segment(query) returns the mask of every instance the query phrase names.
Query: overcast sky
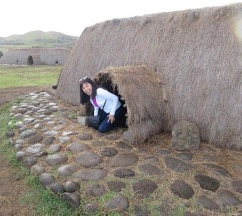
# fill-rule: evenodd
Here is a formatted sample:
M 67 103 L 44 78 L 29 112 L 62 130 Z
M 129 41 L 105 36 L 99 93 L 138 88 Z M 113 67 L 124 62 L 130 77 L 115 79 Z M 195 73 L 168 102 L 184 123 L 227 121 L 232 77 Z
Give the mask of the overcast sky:
M 121 18 L 137 16 L 141 16 L 147 14 L 157 13 L 171 11 L 200 8 L 214 6 L 221 6 L 241 2 L 237 0 L 66 0 L 1 0 L 0 6 L 1 10 L 0 37 L 5 37 L 14 34 L 23 34 L 28 32 L 37 30 L 48 31 L 54 31 L 63 33 L 69 35 L 80 36 L 84 28 L 100 22 L 116 18 Z

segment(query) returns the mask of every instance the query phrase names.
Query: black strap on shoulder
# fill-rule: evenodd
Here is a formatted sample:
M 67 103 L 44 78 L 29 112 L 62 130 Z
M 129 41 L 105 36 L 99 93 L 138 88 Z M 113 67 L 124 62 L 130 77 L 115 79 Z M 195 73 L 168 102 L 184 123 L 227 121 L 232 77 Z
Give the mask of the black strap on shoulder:
M 100 109 L 103 110 L 104 108 L 106 103 L 106 99 L 105 102 L 102 108 Z

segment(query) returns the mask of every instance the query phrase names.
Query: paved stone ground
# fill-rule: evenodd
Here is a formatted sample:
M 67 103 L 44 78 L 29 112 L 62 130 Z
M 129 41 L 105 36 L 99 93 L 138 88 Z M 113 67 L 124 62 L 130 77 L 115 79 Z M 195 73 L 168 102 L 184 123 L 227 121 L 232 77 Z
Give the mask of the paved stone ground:
M 37 175 L 41 183 L 52 190 L 57 196 L 68 201 L 72 208 L 78 208 L 80 203 L 84 203 L 84 208 L 89 215 L 96 215 L 95 211 L 102 212 L 104 216 L 113 211 L 118 211 L 122 215 L 179 215 L 183 208 L 184 215 L 242 215 L 242 152 L 230 150 L 222 150 L 203 142 L 200 148 L 193 152 L 176 152 L 171 147 L 171 134 L 163 133 L 152 137 L 148 142 L 137 145 L 130 145 L 123 137 L 124 128 L 118 128 L 106 134 L 101 134 L 93 129 L 78 124 L 76 118 L 78 107 L 72 107 L 65 104 L 49 93 L 45 92 L 38 93 L 31 93 L 22 98 L 20 102 L 12 107 L 10 116 L 15 119 L 9 122 L 10 127 L 7 133 L 11 146 L 16 149 L 16 158 L 22 161 L 23 165 L 31 169 L 32 175 Z

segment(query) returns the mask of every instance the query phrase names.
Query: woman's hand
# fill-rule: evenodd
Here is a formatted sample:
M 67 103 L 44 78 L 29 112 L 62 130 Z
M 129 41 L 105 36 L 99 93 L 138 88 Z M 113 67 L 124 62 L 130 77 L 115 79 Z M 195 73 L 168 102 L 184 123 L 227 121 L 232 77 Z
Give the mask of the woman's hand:
M 108 117 L 108 122 L 113 123 L 114 123 L 115 119 L 114 115 L 109 114 Z

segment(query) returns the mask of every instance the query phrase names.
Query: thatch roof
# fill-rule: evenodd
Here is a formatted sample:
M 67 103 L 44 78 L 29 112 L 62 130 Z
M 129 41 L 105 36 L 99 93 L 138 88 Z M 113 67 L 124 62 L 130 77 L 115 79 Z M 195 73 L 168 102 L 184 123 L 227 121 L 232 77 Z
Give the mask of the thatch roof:
M 71 52 L 60 79 L 57 94 L 60 98 L 75 105 L 79 105 L 79 95 L 78 80 L 82 77 L 87 76 L 92 77 L 99 71 L 111 66 L 146 65 L 164 80 L 169 97 L 171 124 L 163 127 L 171 127 L 177 122 L 183 119 L 196 124 L 199 128 L 202 139 L 216 144 L 220 146 L 242 148 L 242 110 L 241 106 L 242 102 L 241 71 L 242 64 L 241 36 L 242 4 L 234 4 L 226 6 L 156 14 L 124 19 L 116 19 L 108 21 L 86 28 Z
M 95 75 L 94 79 L 99 85 L 105 87 L 105 83 L 111 83 L 113 87 L 113 92 L 117 91 L 119 95 L 122 95 L 121 99 L 125 101 L 125 107 L 127 107 L 127 124 L 129 129 L 130 137 L 130 141 L 133 143 L 137 143 L 144 140 L 148 138 L 152 135 L 156 134 L 160 132 L 164 129 L 163 126 L 165 117 L 166 113 L 166 109 L 168 105 L 166 101 L 165 85 L 160 78 L 156 73 L 145 66 L 126 66 L 124 67 L 109 67 L 101 71 L 96 75 Z

